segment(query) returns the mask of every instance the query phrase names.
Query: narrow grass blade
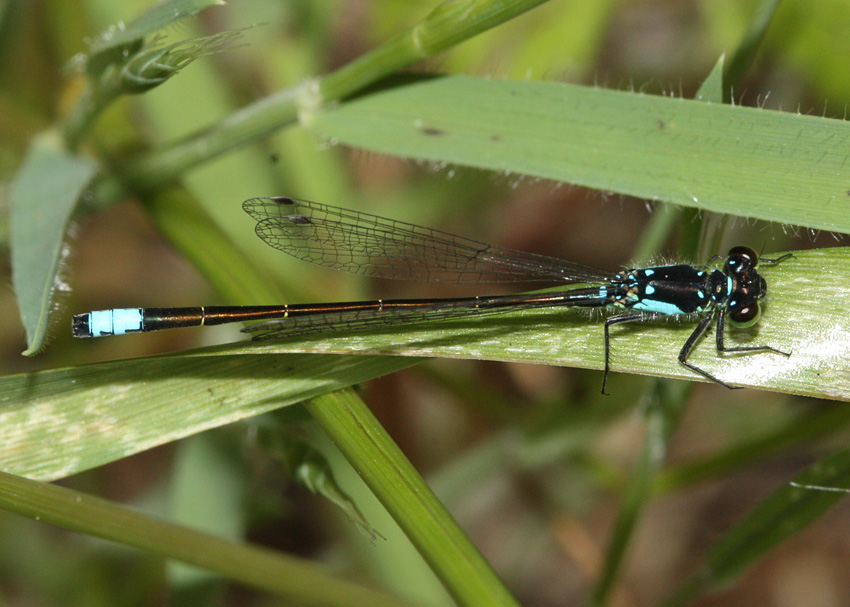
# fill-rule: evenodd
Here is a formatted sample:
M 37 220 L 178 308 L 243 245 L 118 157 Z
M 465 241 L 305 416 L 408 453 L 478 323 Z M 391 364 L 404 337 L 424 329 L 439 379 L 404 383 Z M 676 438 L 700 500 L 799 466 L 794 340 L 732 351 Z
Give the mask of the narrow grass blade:
M 326 102 L 345 97 L 373 82 L 408 65 L 443 52 L 471 37 L 490 29 L 541 4 L 547 0 L 444 0 L 420 22 L 408 31 L 404 32 L 319 81 L 318 86 L 322 101 Z
M 365 605 L 385 607 L 411 607 L 408 603 L 384 593 L 341 579 L 304 560 L 258 547 L 222 540 L 194 530 L 162 522 L 99 498 L 87 495 L 62 487 L 30 480 L 0 471 L 0 508 L 75 531 L 116 542 L 207 569 L 229 578 L 282 597 L 290 604 L 330 607 L 359 607 Z
M 722 103 L 723 89 L 723 73 L 725 62 L 725 56 L 721 55 L 706 79 L 704 80 L 696 94 L 695 99 L 699 101 L 714 103 Z
M 306 405 L 311 414 L 323 427 L 410 539 L 443 582 L 458 604 L 469 607 L 514 606 L 519 605 L 492 569 L 435 495 L 363 402 L 349 391 L 341 391 L 314 399 Z
M 821 516 L 827 509 L 846 496 L 845 492 L 804 488 L 786 484 L 759 505 L 720 541 L 709 557 L 707 566 L 684 585 L 682 590 L 672 598 L 668 605 L 681 605 L 687 603 L 702 590 L 731 583 L 764 554 L 786 539 L 795 535 Z M 846 488 L 850 483 L 850 451 L 845 450 L 834 453 L 794 479 L 796 484 L 829 488 Z
M 741 84 L 747 72 L 753 65 L 757 54 L 761 47 L 770 25 L 774 23 L 774 17 L 777 9 L 781 3 L 781 0 L 761 0 L 745 34 L 735 54 L 730 62 L 728 70 L 726 74 L 728 85 L 723 92 L 725 102 L 729 102 L 737 87 Z
M 729 447 L 722 451 L 667 467 L 656 479 L 656 493 L 668 494 L 714 478 L 721 478 L 754 463 L 777 454 L 791 450 L 802 444 L 811 444 L 843 431 L 850 425 L 850 408 L 840 403 L 824 403 L 816 412 L 809 412 L 791 420 L 785 425 L 764 436 L 751 437 Z
M 628 481 L 606 552 L 602 573 L 592 595 L 591 605 L 602 606 L 610 604 L 612 593 L 616 586 L 627 553 L 644 510 L 651 499 L 653 482 L 666 458 L 670 438 L 674 433 L 685 407 L 689 384 L 655 381 L 645 416 L 646 431 L 640 456 L 630 473 Z

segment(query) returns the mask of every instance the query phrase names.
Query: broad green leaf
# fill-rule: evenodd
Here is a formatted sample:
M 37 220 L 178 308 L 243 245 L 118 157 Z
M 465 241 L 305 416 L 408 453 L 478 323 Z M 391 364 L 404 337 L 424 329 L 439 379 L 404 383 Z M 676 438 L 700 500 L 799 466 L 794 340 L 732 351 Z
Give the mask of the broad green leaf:
M 243 419 L 403 368 L 417 362 L 412 359 L 377 357 L 299 356 L 189 356 L 156 357 L 89 365 L 0 378 L 0 423 L 8 430 L 0 450 L 0 470 L 36 479 L 55 480 L 208 429 Z
M 376 92 L 312 114 L 301 114 L 305 125 L 335 142 L 401 156 L 480 167 L 504 173 L 536 176 L 639 197 L 718 212 L 850 233 L 850 202 L 846 180 L 846 143 L 850 137 L 850 125 L 845 121 L 796 114 L 557 83 L 500 81 L 460 76 L 424 80 Z
M 61 275 L 61 265 L 68 252 L 65 242 L 65 234 L 79 197 L 97 171 L 97 167 L 92 161 L 67 151 L 56 134 L 49 131 L 34 139 L 20 169 L 14 179 L 10 195 L 11 210 L 10 237 L 13 283 L 22 320 L 26 331 L 28 346 L 25 355 L 35 355 L 44 345 L 48 324 L 48 317 L 58 292 L 68 289 Z

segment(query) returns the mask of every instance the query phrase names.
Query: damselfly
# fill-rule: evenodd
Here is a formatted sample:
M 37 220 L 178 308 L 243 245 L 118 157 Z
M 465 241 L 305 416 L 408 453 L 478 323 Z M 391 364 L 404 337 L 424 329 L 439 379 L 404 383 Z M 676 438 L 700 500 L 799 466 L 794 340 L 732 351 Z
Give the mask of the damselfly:
M 140 308 L 103 310 L 74 316 L 72 333 L 77 337 L 96 337 L 192 326 L 263 320 L 242 330 L 257 340 L 281 339 L 321 332 L 368 330 L 379 326 L 418 323 L 477 315 L 551 307 L 605 308 L 616 312 L 604 320 L 604 360 L 603 394 L 610 367 L 610 328 L 615 324 L 650 321 L 661 316 L 692 316 L 698 323 L 678 354 L 679 362 L 692 371 L 728 388 L 734 387 L 686 360 L 698 341 L 714 322 L 716 329 L 716 349 L 720 352 L 746 352 L 767 351 L 786 356 L 790 354 L 767 345 L 727 347 L 724 340 L 726 322 L 745 328 L 758 322 L 761 299 L 766 295 L 766 282 L 758 271 L 759 256 L 747 246 L 732 247 L 719 270 L 718 256 L 703 266 L 680 264 L 636 268 L 610 273 L 560 259 L 493 246 L 433 229 L 355 211 L 284 197 L 252 198 L 243 203 L 244 210 L 257 221 L 256 233 L 267 244 L 297 258 L 326 267 L 374 277 L 439 282 L 559 282 L 569 287 L 541 293 L 433 299 L 402 299 L 273 306 L 213 306 L 186 308 Z M 761 264 L 776 264 L 792 256 L 787 254 L 775 259 L 760 259 Z

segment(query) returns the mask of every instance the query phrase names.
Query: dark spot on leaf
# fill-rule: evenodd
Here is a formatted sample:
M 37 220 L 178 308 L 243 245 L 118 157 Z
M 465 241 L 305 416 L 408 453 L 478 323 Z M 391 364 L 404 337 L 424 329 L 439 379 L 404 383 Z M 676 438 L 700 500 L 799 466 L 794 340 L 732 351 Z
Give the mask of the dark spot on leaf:
M 442 136 L 447 133 L 441 129 L 433 127 L 423 127 L 421 130 L 422 133 L 428 136 Z

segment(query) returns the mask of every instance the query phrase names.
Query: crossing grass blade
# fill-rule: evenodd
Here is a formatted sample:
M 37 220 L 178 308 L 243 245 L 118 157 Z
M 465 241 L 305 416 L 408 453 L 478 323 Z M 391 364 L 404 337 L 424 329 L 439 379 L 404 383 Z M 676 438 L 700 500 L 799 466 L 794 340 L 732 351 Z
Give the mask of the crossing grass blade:
M 399 156 L 484 168 L 506 174 L 536 176 L 622 194 L 723 213 L 840 232 L 850 232 L 850 204 L 845 175 L 850 122 L 806 115 L 558 83 L 498 81 L 460 75 L 403 83 L 304 117 L 305 125 L 334 142 Z
M 794 479 L 794 484 L 786 484 L 761 503 L 720 540 L 712 550 L 705 567 L 689 579 L 667 603 L 670 607 L 687 604 L 700 592 L 712 587 L 727 585 L 735 581 L 758 559 L 778 544 L 796 534 L 823 515 L 825 511 L 847 495 L 844 491 L 850 481 L 850 451 L 843 450 L 831 454 Z M 808 488 L 814 485 L 825 489 Z
M 284 599 L 287 603 L 320 607 L 358 607 L 366 604 L 375 607 L 411 607 L 412 603 L 395 597 L 388 593 L 346 580 L 305 559 L 238 542 L 224 540 L 187 527 L 170 524 L 106 500 L 52 484 L 42 483 L 0 471 L 0 508 L 76 531 L 188 563 Z

